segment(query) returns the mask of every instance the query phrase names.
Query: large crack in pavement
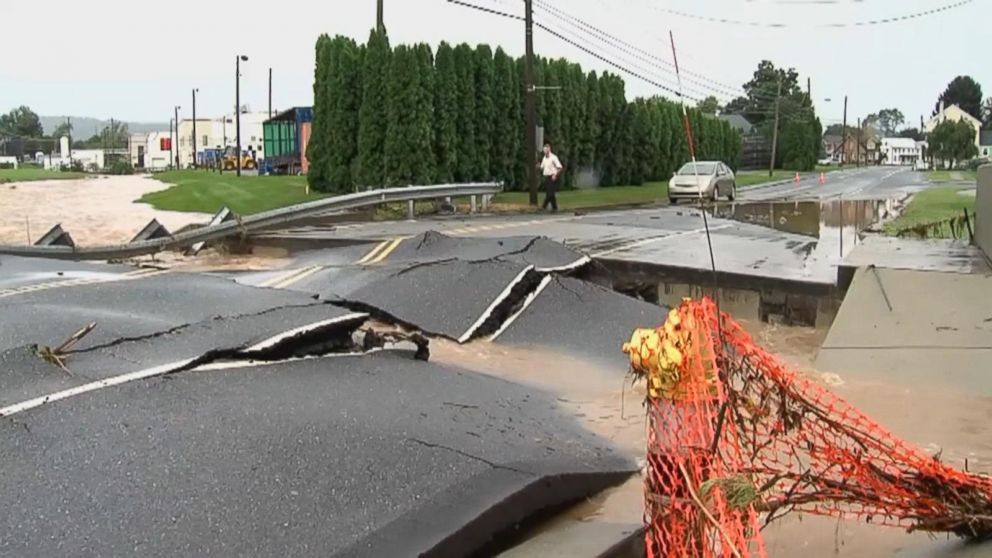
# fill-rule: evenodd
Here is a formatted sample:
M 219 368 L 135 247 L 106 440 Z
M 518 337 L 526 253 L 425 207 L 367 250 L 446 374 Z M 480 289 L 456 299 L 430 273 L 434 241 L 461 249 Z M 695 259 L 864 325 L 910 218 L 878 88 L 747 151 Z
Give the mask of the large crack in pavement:
M 427 360 L 429 356 L 429 342 L 425 337 L 397 332 L 377 334 L 372 326 L 361 330 L 370 316 L 364 313 L 352 313 L 346 315 L 296 328 L 250 346 L 246 342 L 235 347 L 212 349 L 195 356 L 146 369 L 86 383 L 0 408 L 0 417 L 7 417 L 57 401 L 129 382 L 158 377 L 165 377 L 202 368 L 208 365 L 225 363 L 233 367 L 239 364 L 248 365 L 260 362 L 268 363 L 333 355 L 347 355 L 360 356 L 383 350 L 394 350 L 409 353 L 412 359 Z
M 192 327 L 220 321 L 230 321 L 263 316 L 276 312 L 288 309 L 301 308 L 310 308 L 328 304 L 327 302 L 293 305 L 283 305 L 270 308 L 257 312 L 225 316 L 218 315 L 208 319 L 181 324 L 168 329 L 137 336 L 121 337 L 109 342 L 95 345 L 82 349 L 66 352 L 67 355 L 88 353 L 121 345 L 130 342 L 138 342 L 176 334 Z

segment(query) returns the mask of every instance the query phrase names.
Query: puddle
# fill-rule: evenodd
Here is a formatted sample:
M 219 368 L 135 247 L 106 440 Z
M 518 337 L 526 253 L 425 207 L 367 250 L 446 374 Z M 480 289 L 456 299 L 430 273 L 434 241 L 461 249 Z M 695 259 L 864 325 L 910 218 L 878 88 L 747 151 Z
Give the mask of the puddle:
M 811 201 L 791 202 L 748 202 L 721 204 L 712 209 L 716 217 L 759 226 L 808 238 L 791 240 L 785 246 L 794 252 L 801 262 L 805 276 L 836 278 L 838 264 L 861 242 L 862 234 L 893 217 L 898 210 L 898 202 L 894 200 L 833 200 L 820 202 Z M 834 281 L 805 284 L 801 281 L 778 281 L 773 278 L 738 275 L 723 281 L 717 295 L 722 309 L 738 318 L 769 323 L 813 327 L 824 330 L 830 327 L 839 309 L 843 294 L 833 286 Z M 677 305 L 685 297 L 713 296 L 711 278 L 705 273 L 690 273 L 628 263 L 619 265 L 609 262 L 603 262 L 611 271 L 609 281 L 614 289 L 648 302 L 670 306 Z
M 761 226 L 784 232 L 808 236 L 822 240 L 838 239 L 842 235 L 852 237 L 895 215 L 897 201 L 893 200 L 832 200 L 820 202 L 810 201 L 788 202 L 744 202 L 717 205 L 714 209 L 715 216 Z

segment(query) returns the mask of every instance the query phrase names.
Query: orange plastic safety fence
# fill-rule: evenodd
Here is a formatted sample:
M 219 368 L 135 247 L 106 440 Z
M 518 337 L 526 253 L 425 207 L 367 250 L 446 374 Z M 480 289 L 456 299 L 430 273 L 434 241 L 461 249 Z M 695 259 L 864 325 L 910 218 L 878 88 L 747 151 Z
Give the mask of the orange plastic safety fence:
M 949 467 L 901 440 L 823 386 L 797 374 L 755 344 L 751 337 L 726 314 L 720 323 L 712 300 L 687 301 L 672 311 L 666 323 L 654 330 L 637 330 L 623 349 L 630 355 L 633 373 L 646 381 L 648 389 L 647 475 L 645 501 L 648 552 L 651 557 L 765 556 L 760 527 L 791 511 L 850 518 L 913 530 L 948 532 L 971 538 L 992 535 L 992 480 Z

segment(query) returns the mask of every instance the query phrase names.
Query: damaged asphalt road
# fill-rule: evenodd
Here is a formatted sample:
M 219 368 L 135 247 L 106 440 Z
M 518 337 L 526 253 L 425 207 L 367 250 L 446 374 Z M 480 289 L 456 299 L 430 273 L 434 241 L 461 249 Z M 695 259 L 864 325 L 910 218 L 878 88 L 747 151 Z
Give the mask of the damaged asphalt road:
M 539 511 L 592 495 L 627 478 L 636 468 L 631 459 L 575 422 L 552 394 L 428 360 L 427 340 L 399 332 L 406 329 L 466 342 L 540 346 L 610 363 L 619 380 L 625 371 L 617 347 L 634 327 L 659 323 L 662 310 L 581 280 L 588 259 L 544 238 L 458 240 L 431 233 L 403 243 L 387 266 L 336 266 L 311 275 L 296 291 L 251 287 L 220 277 L 172 272 L 132 281 L 23 293 L 0 300 L 0 448 L 0 492 L 8 506 L 0 522 L 0 554 L 281 554 L 325 556 L 462 555 L 489 544 L 493 537 Z M 66 355 L 67 372 L 38 357 L 33 345 L 55 346 L 80 327 L 95 320 L 97 327 Z M 410 340 L 397 348 L 383 342 Z
M 316 359 L 205 373 L 190 372 L 102 390 L 15 416 L 19 424 L 0 420 L 0 489 L 7 510 L 0 518 L 0 554 L 145 554 L 300 555 L 385 556 L 414 554 L 455 544 L 470 549 L 536 510 L 563 500 L 580 499 L 624 479 L 633 469 L 631 462 L 554 411 L 554 398 L 506 382 L 437 365 L 386 355 Z M 561 489 L 528 491 L 496 524 L 483 521 L 483 512 L 545 477 Z

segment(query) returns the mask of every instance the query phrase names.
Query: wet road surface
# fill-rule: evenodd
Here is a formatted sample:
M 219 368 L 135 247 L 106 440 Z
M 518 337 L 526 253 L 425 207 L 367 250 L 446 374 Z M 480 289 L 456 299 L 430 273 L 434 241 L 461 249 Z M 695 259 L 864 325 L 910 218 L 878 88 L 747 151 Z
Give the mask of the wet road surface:
M 799 183 L 791 182 L 766 186 L 761 185 L 739 189 L 738 199 L 742 201 L 789 201 L 824 200 L 842 197 L 846 199 L 888 199 L 901 197 L 927 187 L 929 183 L 924 175 L 913 171 L 907 167 L 863 167 L 832 171 L 824 174 L 824 184 L 820 183 L 819 175 L 802 175 Z
M 438 222 L 377 224 L 349 228 L 360 243 L 294 253 L 277 269 L 224 269 L 201 273 L 5 258 L 0 265 L 0 446 L 0 492 L 8 506 L 0 525 L 0 555 L 223 554 L 393 556 L 417 551 L 464 554 L 542 508 L 582 499 L 628 479 L 644 449 L 640 391 L 623 386 L 626 367 L 617 347 L 634 327 L 660 324 L 665 310 L 592 283 L 596 266 L 587 255 L 693 262 L 704 258 L 699 214 L 689 207 L 582 215 L 500 217 L 471 222 L 442 221 L 443 235 L 422 230 Z M 882 380 L 845 374 L 837 391 L 921 447 L 940 442 L 947 458 L 992 462 L 985 426 L 990 410 L 975 394 L 918 392 L 891 376 Z M 768 532 L 773 555 L 838 556 L 978 556 L 982 552 L 869 526 L 844 524 L 835 546 L 835 522 L 806 519 Z M 709 220 L 716 250 L 727 269 L 744 269 L 746 260 L 764 259 L 755 273 L 799 264 L 808 278 L 821 238 L 837 217 L 818 211 L 819 237 L 799 228 L 776 229 L 740 218 Z M 367 352 L 347 340 L 370 328 L 432 333 L 432 360 L 415 360 L 409 347 Z M 620 533 L 640 516 L 636 476 L 583 518 L 621 507 Z M 39 356 L 38 347 L 53 347 L 91 320 L 98 327 L 65 356 L 65 370 Z M 113 280 L 63 284 L 56 280 L 72 273 Z M 767 203 L 773 222 L 786 215 Z M 785 220 L 807 221 L 797 209 Z
M 387 336 L 406 327 L 449 339 L 486 344 L 494 332 L 536 348 L 556 346 L 564 321 L 589 356 L 614 347 L 633 327 L 655 323 L 662 309 L 562 275 L 577 273 L 590 262 L 580 254 L 539 238 L 463 242 L 432 235 L 396 250 L 398 259 L 384 266 L 337 266 L 335 275 L 298 272 L 332 265 L 318 254 L 309 254 L 273 279 L 271 272 L 203 274 L 168 271 L 127 280 L 64 285 L 0 297 L 0 465 L 6 513 L 0 523 L 0 555 L 221 554 L 387 556 L 426 552 L 436 555 L 464 554 L 488 544 L 492 537 L 543 508 L 582 499 L 626 480 L 636 469 L 635 454 L 588 430 L 553 393 L 474 372 L 454 361 L 423 362 L 402 345 L 366 353 L 359 338 L 376 328 Z M 563 305 L 557 290 L 536 291 L 546 279 L 560 281 L 605 303 L 594 322 L 582 325 L 580 304 L 565 301 L 562 316 L 550 315 Z M 0 268 L 11 285 L 40 273 L 72 272 L 75 263 L 21 262 Z M 91 321 L 98 326 L 55 363 L 42 354 Z M 93 265 L 85 271 L 114 278 L 131 273 L 127 267 Z M 617 358 L 604 373 L 615 386 L 626 372 Z M 261 278 L 267 287 L 244 284 L 231 279 Z

